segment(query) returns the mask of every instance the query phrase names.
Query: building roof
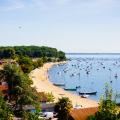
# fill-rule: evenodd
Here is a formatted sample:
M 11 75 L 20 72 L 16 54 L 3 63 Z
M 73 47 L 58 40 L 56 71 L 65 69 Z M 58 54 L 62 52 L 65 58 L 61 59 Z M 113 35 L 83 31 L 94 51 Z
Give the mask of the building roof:
M 7 95 L 8 85 L 0 85 L 0 91 L 2 94 L 3 99 L 6 95 Z
M 44 103 L 40 105 L 40 108 L 44 109 L 47 108 L 54 108 L 55 103 L 50 103 L 48 104 Z
M 40 95 L 42 97 L 38 99 L 38 101 L 43 102 L 49 102 L 49 101 L 45 94 L 43 93 L 45 92 L 35 92 L 36 95 Z
M 95 115 L 95 114 L 99 109 L 99 107 L 88 107 L 90 108 L 85 108 L 75 109 L 72 111 L 71 116 L 72 116 L 74 120 L 86 120 L 87 116 L 90 115 Z
M 42 103 L 41 105 L 40 103 L 40 108 L 43 109 L 50 108 L 54 108 L 55 103 L 51 103 L 45 104 L 47 103 Z M 36 109 L 34 106 L 30 105 L 31 106 L 25 105 L 25 109 L 28 110 L 32 110 Z

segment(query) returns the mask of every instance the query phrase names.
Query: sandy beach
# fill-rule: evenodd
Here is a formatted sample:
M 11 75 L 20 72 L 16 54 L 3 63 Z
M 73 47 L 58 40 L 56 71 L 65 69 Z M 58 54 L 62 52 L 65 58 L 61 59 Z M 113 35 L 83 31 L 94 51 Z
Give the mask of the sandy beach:
M 49 80 L 47 76 L 47 70 L 49 70 L 53 65 L 58 64 L 60 63 L 56 62 L 57 63 L 47 63 L 43 65 L 45 66 L 38 68 L 37 68 L 31 72 L 29 76 L 31 76 L 29 77 L 33 80 L 33 84 L 32 87 L 35 86 L 36 86 L 38 92 L 44 92 L 42 91 L 48 92 L 52 92 L 56 98 L 55 101 L 56 103 L 59 97 L 60 99 L 62 96 L 66 97 L 70 97 L 69 98 L 72 102 L 73 106 L 78 105 L 82 105 L 84 109 L 85 108 L 90 107 L 94 107 L 98 106 L 98 103 L 94 101 L 84 98 L 80 98 L 80 96 L 75 95 L 68 92 L 58 87 L 53 85 Z

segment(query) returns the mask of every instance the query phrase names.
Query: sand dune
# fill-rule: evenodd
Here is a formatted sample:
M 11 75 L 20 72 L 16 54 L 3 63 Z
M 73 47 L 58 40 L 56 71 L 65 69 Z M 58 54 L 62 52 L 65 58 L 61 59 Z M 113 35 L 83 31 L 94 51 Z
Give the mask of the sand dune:
M 51 65 L 59 64 L 58 62 L 54 63 L 53 62 L 51 63 L 47 63 L 43 65 L 45 66 L 38 68 L 37 68 L 30 73 L 30 76 L 34 83 L 31 87 L 36 86 L 38 92 L 42 92 L 43 91 L 48 92 L 52 92 L 56 98 L 55 101 L 56 103 L 59 97 L 60 99 L 63 95 L 65 97 L 69 97 L 69 98 L 72 102 L 73 106 L 77 105 L 75 104 L 80 105 L 82 105 L 84 108 L 89 107 L 93 107 L 98 106 L 98 103 L 94 101 L 88 99 L 82 98 L 80 98 L 80 96 L 75 95 L 68 92 L 55 86 L 51 83 L 50 82 L 47 76 L 47 70 L 48 70 L 53 66 Z

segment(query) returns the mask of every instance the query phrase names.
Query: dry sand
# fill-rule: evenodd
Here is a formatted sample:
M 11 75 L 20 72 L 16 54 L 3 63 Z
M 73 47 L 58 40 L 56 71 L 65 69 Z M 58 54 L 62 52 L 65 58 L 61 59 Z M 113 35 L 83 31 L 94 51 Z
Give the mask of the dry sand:
M 94 107 L 98 106 L 98 103 L 94 101 L 84 98 L 79 98 L 81 97 L 74 94 L 72 94 L 60 88 L 53 85 L 49 80 L 47 76 L 47 70 L 48 70 L 53 66 L 51 65 L 60 64 L 57 62 L 55 63 L 47 63 L 43 65 L 45 66 L 38 68 L 37 68 L 30 73 L 30 76 L 33 81 L 33 83 L 32 87 L 35 86 L 36 86 L 38 92 L 44 92 L 42 91 L 48 92 L 52 92 L 55 97 L 56 97 L 55 102 L 57 102 L 58 98 L 61 98 L 62 96 L 65 97 L 70 97 L 68 98 L 72 101 L 73 107 L 77 104 L 78 105 L 82 105 L 84 109 L 85 108 L 90 107 Z

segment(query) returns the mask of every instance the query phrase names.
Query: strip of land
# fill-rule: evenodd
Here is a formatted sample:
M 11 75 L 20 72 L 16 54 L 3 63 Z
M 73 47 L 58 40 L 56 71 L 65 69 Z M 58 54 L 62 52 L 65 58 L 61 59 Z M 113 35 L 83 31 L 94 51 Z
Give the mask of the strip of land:
M 52 92 L 55 97 L 56 97 L 55 102 L 57 102 L 59 97 L 60 99 L 63 95 L 65 97 L 69 97 L 69 98 L 72 102 L 73 106 L 80 105 L 82 105 L 84 109 L 85 108 L 90 107 L 94 107 L 98 106 L 98 103 L 94 101 L 87 99 L 83 98 L 79 98 L 81 97 L 74 94 L 72 94 L 60 88 L 53 85 L 49 80 L 47 76 L 47 72 L 52 66 L 56 64 L 60 64 L 60 62 L 58 63 L 59 62 L 53 63 L 53 62 L 51 63 L 47 63 L 43 65 L 45 66 L 38 68 L 37 68 L 31 72 L 29 76 L 30 76 L 30 77 L 33 81 L 33 83 L 32 87 L 35 86 L 36 86 L 38 92 L 44 92 L 42 91 L 48 92 Z

